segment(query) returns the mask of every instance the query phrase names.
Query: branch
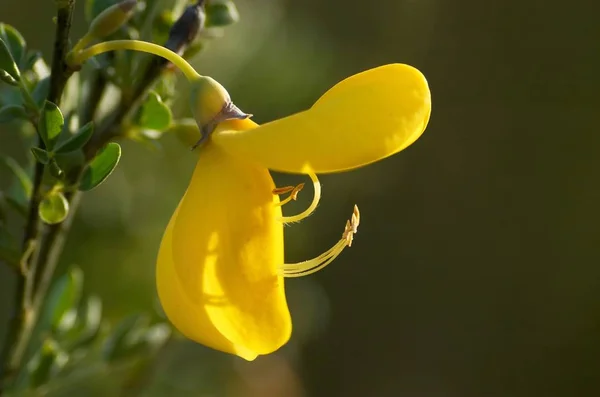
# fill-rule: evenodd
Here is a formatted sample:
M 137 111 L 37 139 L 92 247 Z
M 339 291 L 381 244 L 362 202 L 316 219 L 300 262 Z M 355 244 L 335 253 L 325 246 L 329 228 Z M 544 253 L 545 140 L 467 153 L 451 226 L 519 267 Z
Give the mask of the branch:
M 35 305 L 31 305 L 31 290 L 30 286 L 35 276 L 39 255 L 41 248 L 38 212 L 40 203 L 44 169 L 42 164 L 36 162 L 29 212 L 25 228 L 23 242 L 23 252 L 29 255 L 23 255 L 20 274 L 18 276 L 15 292 L 15 301 L 7 334 L 0 357 L 0 395 L 14 378 L 20 367 L 38 314 Z M 75 0 L 58 0 L 56 31 L 52 63 L 51 76 L 48 100 L 59 105 L 66 82 L 73 72 L 64 61 L 69 48 L 69 35 Z M 43 142 L 38 139 L 38 146 L 43 148 Z M 33 246 L 33 253 L 29 252 Z

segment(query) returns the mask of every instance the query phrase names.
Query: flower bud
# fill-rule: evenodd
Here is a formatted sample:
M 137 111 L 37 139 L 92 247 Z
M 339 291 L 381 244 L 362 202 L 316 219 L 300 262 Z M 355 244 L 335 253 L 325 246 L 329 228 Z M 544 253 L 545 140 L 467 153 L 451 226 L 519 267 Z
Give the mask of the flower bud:
M 193 115 L 198 125 L 201 130 L 217 118 L 222 111 L 231 101 L 230 96 L 226 89 L 219 83 L 211 77 L 203 76 L 192 83 L 191 92 L 191 107 Z
M 114 33 L 130 19 L 137 5 L 137 0 L 125 0 L 107 8 L 94 18 L 89 27 L 88 34 L 89 35 L 99 39 L 106 37 Z
M 169 49 L 181 55 L 185 49 L 196 37 L 198 33 L 204 26 L 206 17 L 202 7 L 203 1 L 198 1 L 197 3 L 187 7 L 179 18 L 175 22 L 170 29 L 168 39 L 164 46 Z
M 201 134 L 201 139 L 192 147 L 194 148 L 204 142 L 213 131 L 218 124 L 224 121 L 234 119 L 245 119 L 252 116 L 243 112 L 232 103 L 230 96 L 226 89 L 219 83 L 210 77 L 203 76 L 192 82 L 191 95 L 191 109 Z

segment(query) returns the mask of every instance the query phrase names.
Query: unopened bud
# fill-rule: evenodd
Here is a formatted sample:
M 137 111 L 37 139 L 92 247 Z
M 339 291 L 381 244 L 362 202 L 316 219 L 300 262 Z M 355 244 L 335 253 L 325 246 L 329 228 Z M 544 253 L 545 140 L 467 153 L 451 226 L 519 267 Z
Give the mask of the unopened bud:
M 226 89 L 219 83 L 211 77 L 204 76 L 192 82 L 191 93 L 191 104 L 192 112 L 197 123 L 201 129 L 206 125 L 216 118 L 219 113 L 231 102 L 230 96 Z
M 206 140 L 218 124 L 226 120 L 237 119 L 245 119 L 252 116 L 243 112 L 232 103 L 230 96 L 226 89 L 219 83 L 210 77 L 203 76 L 192 82 L 191 95 L 191 109 L 201 134 L 201 138 L 194 147 L 199 145 Z
M 126 23 L 133 14 L 137 5 L 137 0 L 126 0 L 109 7 L 96 16 L 91 23 L 87 34 L 99 39 L 106 37 L 114 33 L 122 26 Z
M 205 1 L 198 1 L 196 4 L 188 6 L 172 26 L 170 30 L 168 39 L 164 46 L 169 49 L 181 55 L 185 49 L 196 37 L 198 33 L 204 26 L 206 17 L 202 5 Z

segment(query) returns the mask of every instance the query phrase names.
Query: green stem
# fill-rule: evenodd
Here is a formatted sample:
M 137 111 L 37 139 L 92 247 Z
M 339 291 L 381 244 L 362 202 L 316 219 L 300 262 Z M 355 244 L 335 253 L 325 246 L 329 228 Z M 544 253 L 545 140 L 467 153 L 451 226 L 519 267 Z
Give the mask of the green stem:
M 97 44 L 79 52 L 73 54 L 68 58 L 73 66 L 80 65 L 88 59 L 92 57 L 106 52 L 118 50 L 131 50 L 148 53 L 163 57 L 168 60 L 180 69 L 184 74 L 188 80 L 192 81 L 201 77 L 191 65 L 186 60 L 176 53 L 162 46 L 152 43 L 136 40 L 115 40 Z

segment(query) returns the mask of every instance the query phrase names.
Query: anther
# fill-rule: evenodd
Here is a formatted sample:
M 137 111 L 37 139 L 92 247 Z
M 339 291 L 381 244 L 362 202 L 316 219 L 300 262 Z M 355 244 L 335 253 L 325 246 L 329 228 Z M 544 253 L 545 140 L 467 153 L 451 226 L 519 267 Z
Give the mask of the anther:
M 311 179 L 313 183 L 314 194 L 313 199 L 311 203 L 308 208 L 299 214 L 292 216 L 285 216 L 279 219 L 282 223 L 288 223 L 297 222 L 307 217 L 312 214 L 316 208 L 320 200 L 321 194 L 321 186 L 319 181 L 317 177 L 313 172 L 309 172 L 308 175 Z M 304 183 L 300 183 L 302 184 L 297 185 L 288 198 L 284 200 L 277 205 L 282 205 L 296 199 L 298 194 L 304 187 Z
M 299 193 L 304 187 L 305 183 L 301 183 L 295 186 L 287 186 L 279 188 L 276 188 L 272 191 L 274 195 L 280 195 L 290 193 L 290 195 L 285 199 L 275 204 L 277 206 L 281 206 L 288 203 L 293 200 L 296 201 Z

